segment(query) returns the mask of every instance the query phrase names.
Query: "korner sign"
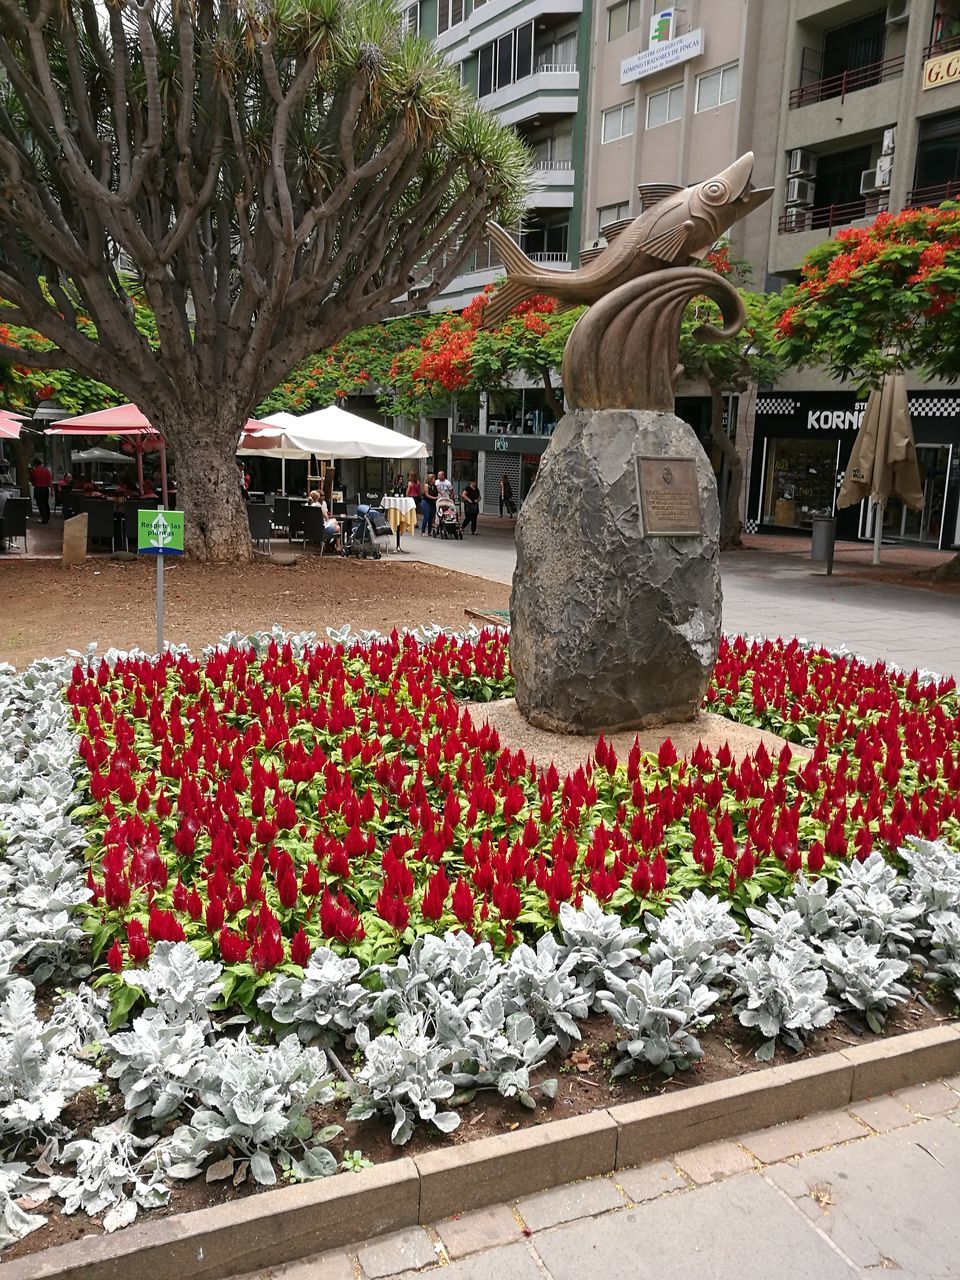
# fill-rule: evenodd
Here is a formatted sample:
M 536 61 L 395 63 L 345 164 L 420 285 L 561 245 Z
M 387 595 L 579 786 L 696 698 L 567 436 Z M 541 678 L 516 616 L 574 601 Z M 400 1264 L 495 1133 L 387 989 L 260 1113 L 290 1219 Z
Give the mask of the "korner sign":
M 861 425 L 865 409 L 864 404 L 851 411 L 830 410 L 814 411 L 809 411 L 807 417 L 807 430 L 858 430 Z
M 647 50 L 621 62 L 620 83 L 625 84 L 635 81 L 698 56 L 704 51 L 704 34 L 701 28 L 666 42 L 654 44 Z

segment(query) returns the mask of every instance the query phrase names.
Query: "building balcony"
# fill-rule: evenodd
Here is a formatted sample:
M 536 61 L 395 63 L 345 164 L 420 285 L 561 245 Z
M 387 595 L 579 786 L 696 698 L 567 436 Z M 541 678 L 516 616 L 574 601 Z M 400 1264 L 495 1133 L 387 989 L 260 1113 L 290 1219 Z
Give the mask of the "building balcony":
M 528 119 L 553 115 L 574 115 L 579 107 L 579 70 L 575 64 L 549 64 L 537 68 L 534 72 L 481 98 L 479 103 L 487 110 L 496 113 L 505 124 L 517 124 Z
M 902 76 L 905 57 L 901 55 L 884 61 L 847 70 L 839 74 L 802 84 L 790 92 L 789 105 L 791 109 L 838 98 L 842 101 L 851 94 L 878 84 L 888 79 Z
M 913 189 L 907 194 L 906 208 L 936 207 L 945 201 L 960 201 L 960 181 L 955 181 L 942 184 Z
M 924 48 L 922 57 L 924 62 L 932 58 L 960 50 L 960 36 L 953 36 L 936 41 L 928 45 Z
M 534 163 L 531 187 L 525 198 L 526 208 L 563 209 L 572 208 L 574 204 L 576 176 L 571 160 L 545 160 Z
M 785 209 L 778 220 L 778 232 L 782 234 L 794 234 L 812 231 L 825 231 L 829 235 L 836 229 L 867 219 L 871 219 L 888 208 L 888 193 L 881 192 L 844 204 L 834 204 L 812 207 L 795 206 Z

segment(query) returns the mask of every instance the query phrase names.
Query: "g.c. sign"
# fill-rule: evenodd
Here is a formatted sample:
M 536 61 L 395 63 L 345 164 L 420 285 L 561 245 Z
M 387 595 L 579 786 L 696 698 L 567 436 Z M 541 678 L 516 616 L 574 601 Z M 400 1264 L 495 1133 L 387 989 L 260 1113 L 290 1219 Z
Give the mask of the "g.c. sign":
M 960 81 L 960 51 L 934 57 L 925 63 L 923 68 L 922 89 L 927 90 L 950 83 Z

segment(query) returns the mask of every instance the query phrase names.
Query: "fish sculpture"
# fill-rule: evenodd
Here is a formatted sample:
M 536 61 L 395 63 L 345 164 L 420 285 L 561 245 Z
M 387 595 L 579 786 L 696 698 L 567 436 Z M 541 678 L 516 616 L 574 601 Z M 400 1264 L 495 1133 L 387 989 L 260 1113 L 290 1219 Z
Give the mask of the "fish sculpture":
M 485 305 L 483 328 L 500 326 L 518 303 L 544 292 L 558 300 L 561 310 L 595 302 L 619 286 L 639 276 L 671 266 L 689 266 L 704 258 L 718 239 L 732 224 L 770 198 L 773 188 L 755 189 L 752 184 L 754 153 L 748 152 L 716 176 L 687 188 L 662 183 L 640 184 L 641 214 L 602 227 L 607 247 L 582 252 L 580 268 L 573 272 L 544 268 L 527 257 L 506 230 L 492 222 L 487 228 L 508 272 L 506 281 Z

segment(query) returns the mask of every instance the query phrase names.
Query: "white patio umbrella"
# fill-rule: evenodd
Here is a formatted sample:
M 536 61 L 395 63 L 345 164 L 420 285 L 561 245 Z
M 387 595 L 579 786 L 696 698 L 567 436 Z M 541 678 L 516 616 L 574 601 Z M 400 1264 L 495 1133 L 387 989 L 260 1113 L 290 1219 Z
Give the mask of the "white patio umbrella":
M 134 457 L 119 452 L 97 447 L 93 447 L 86 450 L 72 451 L 70 460 L 74 463 L 100 463 L 118 465 L 135 465 L 136 461 Z
M 264 418 L 269 429 L 254 429 L 244 433 L 238 453 L 243 456 L 270 456 L 279 458 L 308 459 L 311 455 L 327 459 L 355 459 L 368 457 L 395 460 L 426 457 L 426 444 L 344 410 L 334 404 L 323 409 L 298 417 L 282 411 Z

